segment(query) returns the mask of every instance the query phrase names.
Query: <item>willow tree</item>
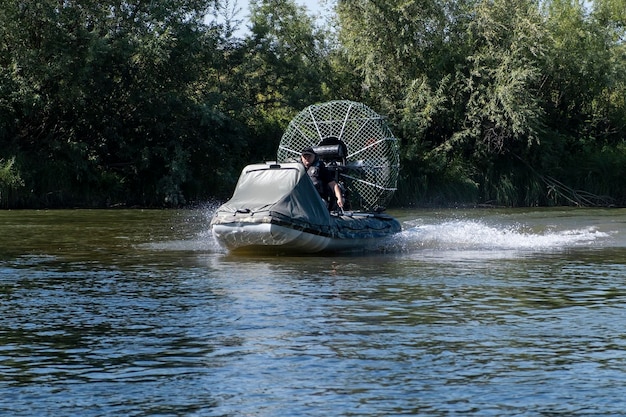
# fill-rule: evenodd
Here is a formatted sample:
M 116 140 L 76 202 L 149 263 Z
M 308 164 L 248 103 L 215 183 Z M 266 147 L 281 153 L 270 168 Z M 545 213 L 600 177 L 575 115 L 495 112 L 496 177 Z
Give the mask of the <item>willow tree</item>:
M 448 195 L 444 198 L 475 199 L 479 189 L 486 181 L 485 172 L 509 149 L 526 148 L 536 142 L 543 122 L 543 113 L 534 92 L 540 73 L 536 59 L 542 54 L 543 36 L 540 16 L 535 2 L 529 0 L 503 1 L 373 1 L 339 2 L 338 9 L 342 24 L 342 37 L 357 67 L 362 71 L 366 84 L 377 92 L 376 98 L 382 102 L 401 130 L 404 141 L 405 175 L 420 180 L 411 182 L 415 192 L 434 195 L 444 180 L 448 183 Z M 485 200 L 492 199 L 487 190 Z
M 479 185 L 481 201 L 507 205 L 534 204 L 539 196 L 541 186 L 517 161 L 525 161 L 533 146 L 538 145 L 545 122 L 544 112 L 538 94 L 541 83 L 541 63 L 545 52 L 546 34 L 536 2 L 532 0 L 496 1 L 477 2 L 473 10 L 474 17 L 468 26 L 468 52 L 464 69 L 456 74 L 455 79 L 464 104 L 464 115 L 461 128 L 454 133 L 446 145 L 454 150 L 463 149 L 462 154 L 471 164 L 474 171 L 472 177 Z
M 623 167 L 626 163 L 623 140 L 626 115 L 623 96 L 626 78 L 624 68 L 623 20 L 616 11 L 620 9 L 625 12 L 623 2 L 596 1 L 585 4 L 571 0 L 553 0 L 542 3 L 546 29 L 549 35 L 542 67 L 542 83 L 539 92 L 542 105 L 545 110 L 547 124 L 540 148 L 535 157 L 535 164 L 541 167 L 552 199 L 555 203 L 568 203 L 590 205 L 624 201 L 625 193 L 620 179 L 626 174 Z
M 603 28 L 605 32 L 606 47 L 609 51 L 608 59 L 604 62 L 607 72 L 606 83 L 594 100 L 593 112 L 595 116 L 601 137 L 609 143 L 623 146 L 626 135 L 626 5 L 620 0 L 595 0 L 594 9 L 591 17 L 599 28 Z
M 408 90 L 416 81 L 429 78 L 429 74 L 437 64 L 445 66 L 442 56 L 451 52 L 445 39 L 447 35 L 453 37 L 457 35 L 447 31 L 456 12 L 453 8 L 461 8 L 457 4 L 464 2 L 448 1 L 433 2 L 429 0 L 407 1 L 398 1 L 370 0 L 360 1 L 338 0 L 336 8 L 340 24 L 339 38 L 349 57 L 354 70 L 362 76 L 366 88 L 390 111 L 395 112 L 399 111 Z
M 341 38 L 352 61 L 377 105 L 382 104 L 398 128 L 403 141 L 404 161 L 405 195 L 413 195 L 422 202 L 478 202 L 514 205 L 589 203 L 573 197 L 575 187 L 605 183 L 606 193 L 619 194 L 616 176 L 624 173 L 617 162 L 623 161 L 624 114 L 624 2 L 600 0 L 585 4 L 576 0 L 464 0 L 460 1 L 394 0 L 338 1 Z M 594 170 L 589 163 L 594 160 L 606 162 Z M 573 172 L 582 163 L 589 165 L 586 171 Z M 600 180 L 602 170 L 613 186 Z

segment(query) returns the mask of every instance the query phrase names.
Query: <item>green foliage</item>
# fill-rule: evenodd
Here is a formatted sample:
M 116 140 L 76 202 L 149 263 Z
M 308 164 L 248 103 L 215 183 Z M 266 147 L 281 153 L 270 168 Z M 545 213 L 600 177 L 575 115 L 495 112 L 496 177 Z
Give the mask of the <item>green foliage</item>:
M 465 122 L 462 130 L 456 132 L 452 139 L 470 140 L 477 153 L 483 153 L 486 158 L 519 147 L 516 142 L 522 142 L 522 146 L 528 146 L 537 141 L 543 124 L 543 112 L 536 97 L 540 71 L 535 58 L 543 53 L 541 46 L 543 36 L 538 13 L 533 11 L 530 1 L 518 0 L 514 2 L 500 0 L 491 2 L 482 2 L 477 6 L 475 20 L 468 26 L 469 34 L 468 41 L 475 49 L 467 58 L 467 73 L 460 73 L 458 77 L 459 85 L 466 98 Z
M 2 49 L 3 91 L 13 91 L 8 95 L 3 95 L 0 120 L 15 120 L 14 124 L 4 129 L 0 138 L 7 147 L 20 153 L 24 160 L 25 180 L 34 192 L 26 203 L 30 205 L 105 204 L 177 205 L 186 202 L 181 190 L 195 181 L 198 199 L 205 184 L 203 165 L 216 166 L 237 157 L 237 122 L 221 115 L 220 104 L 211 101 L 211 80 L 206 79 L 206 68 L 220 52 L 219 37 L 202 23 L 204 13 L 212 2 L 187 0 L 147 2 L 137 1 L 96 1 L 62 2 L 47 0 L 39 2 L 20 2 L 14 7 L 5 7 L 0 15 L 6 35 Z M 191 154 L 202 156 L 191 163 Z M 232 180 L 229 172 L 222 180 Z
M 0 159 L 0 206 L 4 207 L 8 207 L 11 202 L 12 194 L 17 190 L 24 185 L 24 183 L 18 170 L 15 165 L 15 158 L 13 157 L 7 160 Z
M 140 205 L 173 206 L 228 197 L 244 164 L 273 159 L 283 131 L 295 113 L 313 103 L 334 99 L 361 100 L 388 116 L 395 134 L 401 138 L 402 170 L 397 204 L 494 204 L 499 205 L 626 204 L 626 191 L 621 182 L 624 175 L 626 124 L 626 12 L 623 1 L 533 0 L 337 0 L 333 19 L 324 27 L 293 0 L 252 0 L 249 32 L 237 37 L 238 17 L 234 0 L 66 0 L 15 1 L 0 3 L 0 203 L 5 207 Z
M 319 87 L 323 79 L 327 64 L 321 53 L 324 40 L 322 33 L 316 30 L 312 20 L 301 6 L 297 6 L 293 0 L 273 0 L 269 1 L 251 1 L 252 14 L 251 45 L 257 53 L 251 56 L 250 71 L 256 77 L 257 103 L 262 104 L 272 103 L 287 107 L 298 108 L 303 105 L 320 100 Z
M 564 169 L 567 178 L 570 178 L 570 199 L 579 199 L 584 201 L 576 201 L 577 204 L 586 205 L 598 204 L 603 205 L 626 205 L 626 195 L 623 182 L 626 177 L 626 142 L 623 141 L 616 146 L 599 146 L 594 141 L 590 141 L 582 152 L 567 156 Z
M 473 174 L 467 164 L 461 159 L 450 159 L 444 153 L 431 152 L 424 154 L 424 159 L 412 161 L 409 169 L 405 169 L 398 185 L 398 192 L 393 203 L 403 206 L 462 206 L 475 204 L 479 197 L 479 185 L 473 178 Z
M 441 56 L 434 52 L 438 50 L 443 54 L 449 52 L 444 40 L 450 10 L 454 7 L 455 1 L 434 2 L 430 1 L 340 1 L 337 6 L 337 11 L 340 21 L 340 40 L 348 52 L 350 61 L 357 72 L 361 74 L 367 89 L 371 90 L 372 98 L 377 101 L 395 116 L 404 97 L 407 84 L 420 79 Z
M 342 38 L 352 60 L 363 73 L 364 82 L 372 92 L 370 100 L 383 105 L 396 125 L 403 140 L 403 176 L 426 182 L 434 176 L 447 179 L 444 184 L 475 183 L 481 190 L 475 203 L 507 205 L 554 204 L 550 186 L 556 182 L 580 183 L 572 172 L 561 168 L 571 156 L 580 154 L 590 157 L 578 144 L 577 137 L 587 137 L 599 147 L 606 143 L 613 150 L 625 134 L 624 79 L 624 9 L 622 3 L 606 0 L 593 2 L 591 9 L 574 0 L 556 0 L 540 2 L 532 0 L 473 0 L 449 2 L 385 1 L 338 2 Z M 546 148 L 560 151 L 541 155 Z M 589 181 L 585 187 L 594 190 Z
M 611 49 L 608 43 L 607 31 L 587 17 L 586 9 L 579 3 L 563 0 L 554 0 L 546 4 L 547 13 L 546 26 L 550 34 L 548 48 L 543 67 L 545 78 L 542 92 L 544 105 L 552 125 L 562 131 L 566 130 L 573 134 L 579 134 L 589 120 L 593 99 L 600 94 L 604 88 L 611 84 L 609 69 L 610 69 Z

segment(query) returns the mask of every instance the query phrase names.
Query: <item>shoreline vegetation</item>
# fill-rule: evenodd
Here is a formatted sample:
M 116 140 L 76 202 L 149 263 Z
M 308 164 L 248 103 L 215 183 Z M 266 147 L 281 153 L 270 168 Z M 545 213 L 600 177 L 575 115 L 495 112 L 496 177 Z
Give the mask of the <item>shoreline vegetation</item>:
M 618 0 L 441 0 L 422 2 L 325 0 L 327 15 L 321 20 L 291 0 L 251 0 L 250 17 L 242 16 L 235 0 L 74 0 L 6 1 L 0 5 L 0 209 L 41 208 L 187 207 L 229 198 L 242 168 L 249 163 L 274 159 L 280 138 L 292 117 L 310 104 L 339 99 L 363 102 L 385 116 L 401 144 L 401 172 L 398 190 L 390 207 L 520 207 L 553 206 L 626 207 L 626 8 Z

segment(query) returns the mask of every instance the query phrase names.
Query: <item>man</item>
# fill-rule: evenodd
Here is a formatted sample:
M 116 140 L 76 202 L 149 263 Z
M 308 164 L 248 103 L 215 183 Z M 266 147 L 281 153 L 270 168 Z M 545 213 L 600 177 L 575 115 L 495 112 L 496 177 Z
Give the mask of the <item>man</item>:
M 307 147 L 301 151 L 301 161 L 303 164 L 316 189 L 327 204 L 329 204 L 329 196 L 334 194 L 338 207 L 343 208 L 344 206 L 344 201 L 341 189 L 339 185 L 334 179 L 331 171 L 328 170 L 322 161 L 320 161 L 317 155 L 311 147 Z

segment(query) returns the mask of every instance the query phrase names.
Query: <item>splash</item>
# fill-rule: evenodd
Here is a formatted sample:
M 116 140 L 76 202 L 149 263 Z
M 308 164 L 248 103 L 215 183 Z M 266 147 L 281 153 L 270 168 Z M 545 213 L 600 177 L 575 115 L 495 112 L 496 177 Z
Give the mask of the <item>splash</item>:
M 609 237 L 608 233 L 602 232 L 592 227 L 587 227 L 570 230 L 562 230 L 550 229 L 538 230 L 521 224 L 509 225 L 490 225 L 483 221 L 469 220 L 452 220 L 434 224 L 415 224 L 415 221 L 406 223 L 404 230 L 399 237 L 399 242 L 404 249 L 423 248 L 453 250 L 548 250 L 582 246 L 595 244 Z
M 221 253 L 226 252 L 215 239 L 209 226 L 212 217 L 215 211 L 222 202 L 214 201 L 209 201 L 197 207 L 196 209 L 186 212 L 181 216 L 172 221 L 170 228 L 172 237 L 180 237 L 171 239 L 153 241 L 135 245 L 139 249 L 167 252 L 190 252 Z

